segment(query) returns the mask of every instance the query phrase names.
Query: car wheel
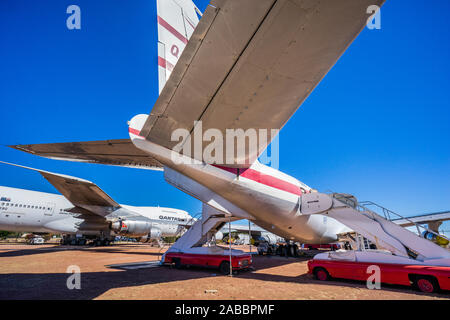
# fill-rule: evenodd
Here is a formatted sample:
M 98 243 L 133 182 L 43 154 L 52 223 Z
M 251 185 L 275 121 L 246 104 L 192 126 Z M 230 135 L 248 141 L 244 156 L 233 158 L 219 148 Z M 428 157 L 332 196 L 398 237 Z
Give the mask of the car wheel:
M 181 260 L 179 258 L 175 258 L 172 260 L 174 264 L 176 269 L 181 269 L 182 267 Z
M 225 275 L 229 274 L 230 272 L 230 263 L 228 261 L 224 261 L 220 264 L 219 268 L 220 272 Z
M 440 289 L 439 288 L 437 281 L 433 277 L 417 276 L 414 282 L 415 287 L 422 292 L 427 293 L 431 293 L 436 292 Z
M 322 281 L 326 281 L 330 279 L 330 277 L 328 271 L 324 268 L 319 267 L 314 269 L 314 275 L 316 280 Z

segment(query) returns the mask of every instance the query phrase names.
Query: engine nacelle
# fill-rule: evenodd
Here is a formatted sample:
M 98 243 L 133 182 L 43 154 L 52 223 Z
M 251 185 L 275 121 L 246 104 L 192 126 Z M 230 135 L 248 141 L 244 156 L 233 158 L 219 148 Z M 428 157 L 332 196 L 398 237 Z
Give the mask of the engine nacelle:
M 448 245 L 449 244 L 449 240 L 436 234 L 432 233 L 428 231 L 424 231 L 422 234 L 423 237 L 439 245 L 444 247 Z
M 123 220 L 119 220 L 111 224 L 111 229 L 117 233 L 121 235 L 128 235 L 137 237 L 142 236 L 146 236 L 152 233 L 152 228 L 150 222 L 143 221 Z
M 146 235 L 141 237 L 139 241 L 142 242 L 148 242 L 152 240 L 156 240 L 161 238 L 162 233 L 160 229 L 158 228 L 151 228 L 150 232 Z

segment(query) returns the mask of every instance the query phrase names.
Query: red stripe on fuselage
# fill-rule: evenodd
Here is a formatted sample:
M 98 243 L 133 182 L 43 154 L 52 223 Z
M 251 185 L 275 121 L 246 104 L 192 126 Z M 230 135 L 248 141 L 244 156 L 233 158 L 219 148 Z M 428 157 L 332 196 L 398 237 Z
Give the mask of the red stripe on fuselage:
M 238 175 L 238 169 L 239 171 L 239 176 L 268 186 L 300 196 L 303 194 L 299 186 L 272 176 L 265 174 L 250 168 L 245 169 L 241 169 L 224 167 L 216 165 L 212 165 L 215 167 L 227 171 L 236 175 Z
M 158 56 L 158 65 L 161 67 L 170 71 L 172 71 L 174 67 L 172 64 L 165 59 L 161 57 Z
M 131 133 L 135 135 L 140 136 L 140 131 L 136 129 L 129 127 L 129 133 Z
M 188 39 L 179 32 L 166 21 L 162 18 L 159 15 L 158 18 L 158 23 L 162 26 L 181 41 L 186 44 L 188 43 Z

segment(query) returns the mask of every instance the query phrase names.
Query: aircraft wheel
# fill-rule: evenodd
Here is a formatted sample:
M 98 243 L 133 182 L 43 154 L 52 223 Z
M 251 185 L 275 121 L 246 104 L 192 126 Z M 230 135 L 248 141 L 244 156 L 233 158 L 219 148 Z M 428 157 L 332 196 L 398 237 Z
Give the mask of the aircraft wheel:
M 293 252 L 293 256 L 296 257 L 300 256 L 299 255 L 298 251 L 298 247 L 295 243 L 292 247 Z

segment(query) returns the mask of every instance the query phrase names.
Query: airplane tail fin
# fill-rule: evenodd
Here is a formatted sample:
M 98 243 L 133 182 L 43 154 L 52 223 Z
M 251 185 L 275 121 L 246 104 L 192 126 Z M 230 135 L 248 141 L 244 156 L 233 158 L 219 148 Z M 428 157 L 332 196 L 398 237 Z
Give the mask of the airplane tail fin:
M 201 14 L 199 10 L 195 5 L 192 0 L 157 0 L 158 38 L 158 62 L 159 84 L 159 92 L 161 92 L 174 67 L 199 21 L 199 18 L 197 14 Z

